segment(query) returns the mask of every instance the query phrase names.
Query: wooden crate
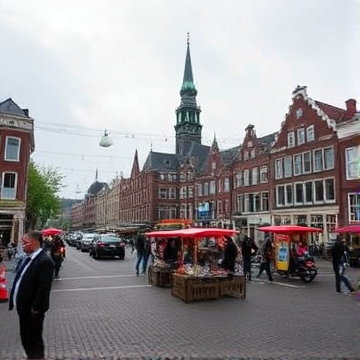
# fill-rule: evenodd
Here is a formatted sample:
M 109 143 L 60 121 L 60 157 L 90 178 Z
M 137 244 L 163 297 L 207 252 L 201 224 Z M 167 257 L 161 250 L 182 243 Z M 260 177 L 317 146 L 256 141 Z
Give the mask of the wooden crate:
M 236 276 L 233 276 L 226 278 L 219 279 L 218 288 L 219 293 L 219 297 L 230 296 L 242 298 L 246 298 L 246 279 L 244 275 L 240 275 Z
M 217 299 L 219 294 L 217 286 L 217 278 L 205 278 L 189 277 L 173 274 L 172 295 L 176 296 L 187 302 L 200 300 Z
M 148 269 L 148 280 L 150 284 L 160 287 L 164 287 L 171 286 L 171 274 L 170 270 L 161 270 L 151 265 Z

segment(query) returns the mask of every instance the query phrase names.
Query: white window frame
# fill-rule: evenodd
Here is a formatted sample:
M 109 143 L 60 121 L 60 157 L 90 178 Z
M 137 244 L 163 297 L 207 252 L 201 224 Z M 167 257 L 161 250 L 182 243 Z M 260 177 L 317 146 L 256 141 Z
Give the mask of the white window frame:
M 324 186 L 323 184 L 324 192 L 324 201 L 327 203 L 332 203 L 336 202 L 336 187 L 335 178 L 331 177 L 329 178 L 325 178 L 324 181 Z M 326 184 L 328 180 L 332 180 L 333 181 L 334 199 L 329 199 L 328 196 L 327 192 L 327 188 Z
M 211 180 L 210 183 L 209 193 L 210 195 L 214 195 L 216 192 L 216 182 L 215 180 Z
M 302 156 L 301 154 L 297 154 L 293 156 L 293 168 L 294 176 L 299 176 L 303 174 L 302 161 Z M 300 167 L 300 169 L 297 169 L 297 165 L 301 166 Z M 301 171 L 296 171 L 299 170 Z M 298 163 L 297 161 L 298 159 Z
M 287 142 L 288 148 L 296 147 L 295 146 L 295 135 L 294 131 L 290 131 L 292 132 L 288 132 L 287 137 Z
M 18 174 L 16 172 L 6 171 L 7 172 L 3 172 L 2 175 L 1 180 L 2 178 L 1 185 L 1 199 L 4 199 L 15 200 L 17 195 L 18 178 Z M 14 186 L 12 187 L 8 187 L 6 188 L 4 187 L 5 179 L 7 175 L 14 175 L 15 177 L 14 182 Z M 9 193 L 12 191 L 13 191 L 13 195 Z M 12 190 L 6 190 L 8 189 L 14 189 Z M 7 193 L 8 191 L 8 195 Z
M 315 138 L 314 125 L 311 125 L 306 128 L 306 134 L 307 142 L 310 142 L 315 140 Z
M 314 204 L 323 204 L 325 201 L 324 184 L 324 180 L 322 179 L 317 179 L 313 181 L 313 186 L 314 196 L 313 201 L 314 199 Z M 322 183 L 323 195 L 323 199 L 321 200 L 317 200 L 316 195 L 316 183 Z
M 288 178 L 292 177 L 292 157 L 290 156 L 286 156 L 283 161 L 284 165 L 284 178 Z
M 348 193 L 347 202 L 348 200 L 348 217 L 349 223 L 356 221 L 360 221 L 360 194 L 356 193 Z
M 346 148 L 345 151 L 346 176 L 346 179 L 349 180 L 359 179 L 360 175 L 360 146 L 356 146 L 354 147 Z
M 249 151 L 248 150 L 244 150 L 244 161 L 247 161 L 249 158 Z
M 6 141 L 5 145 L 4 158 L 5 161 L 18 162 L 20 161 L 20 154 L 21 142 L 21 138 L 10 136 L 6 136 Z M 14 149 L 14 153 L 16 151 L 15 157 L 9 157 L 8 150 L 10 150 L 10 147 L 14 147 L 13 145 L 9 145 L 9 141 L 10 141 L 13 140 L 18 141 L 17 149 L 15 151 Z
M 311 151 L 307 151 L 302 154 L 302 159 L 303 163 L 302 168 L 304 174 L 307 174 L 312 172 L 312 156 Z M 305 157 L 307 153 L 309 155 L 309 159 L 308 164 L 309 162 L 310 169 L 306 171 L 305 168 Z
M 258 167 L 253 167 L 252 170 L 252 185 L 257 185 L 258 183 L 259 172 Z
M 270 207 L 269 198 L 269 192 L 267 191 L 265 192 L 261 192 L 261 211 L 264 212 L 269 211 Z M 264 206 L 265 200 L 267 204 L 267 208 L 265 210 Z
M 268 181 L 268 166 L 266 165 L 260 167 L 260 183 L 267 183 Z
M 176 188 L 172 187 L 170 188 L 169 189 L 169 199 L 175 199 L 177 198 L 176 193 Z
M 224 186 L 224 192 L 229 192 L 230 190 L 230 182 L 228 177 L 225 177 L 224 180 L 224 184 L 223 182 Z
M 159 192 L 158 197 L 160 199 L 167 199 L 168 197 L 168 189 L 166 188 L 159 188 Z
M 297 131 L 297 145 L 301 145 L 305 143 L 306 139 L 305 141 L 305 129 L 303 128 L 298 128 Z
M 304 184 L 304 204 L 313 204 L 314 198 L 314 185 L 313 181 L 305 181 Z M 309 183 L 311 184 L 311 199 L 310 203 L 309 201 L 307 201 L 306 193 L 307 195 L 306 188 L 306 184 Z
M 255 154 L 255 149 L 251 149 L 250 154 L 250 158 L 255 158 L 256 152 Z
M 244 175 L 243 182 L 244 186 L 249 186 L 249 171 L 247 168 L 246 171 L 245 169 L 243 173 Z
M 285 205 L 286 198 L 285 195 L 285 185 L 277 185 L 276 188 L 276 206 L 279 207 L 284 207 Z M 284 203 L 282 204 L 279 203 L 279 189 L 282 188 L 283 188 L 284 194 Z
M 304 186 L 303 182 L 295 182 L 294 185 L 294 204 L 297 205 L 303 205 L 305 201 L 304 192 Z M 297 186 L 301 186 L 302 197 L 302 201 L 301 202 L 297 201 Z
M 323 160 L 323 156 L 322 149 L 314 149 L 313 152 L 313 172 L 318 172 L 323 171 L 323 165 L 324 167 Z M 317 169 L 316 156 L 317 153 L 320 153 L 321 167 L 321 169 Z
M 275 159 L 275 179 L 282 179 L 283 177 L 283 158 L 279 158 L 281 159 Z
M 334 148 L 332 147 L 328 147 L 323 149 L 323 169 L 326 170 L 330 170 L 334 169 L 335 165 L 335 161 Z M 330 150 L 332 155 L 332 162 L 331 166 L 327 166 L 326 153 L 327 150 Z
M 293 185 L 290 183 L 284 185 L 285 189 L 285 206 L 292 206 L 294 202 L 294 192 Z M 291 201 L 288 201 L 288 188 L 290 188 L 291 192 Z

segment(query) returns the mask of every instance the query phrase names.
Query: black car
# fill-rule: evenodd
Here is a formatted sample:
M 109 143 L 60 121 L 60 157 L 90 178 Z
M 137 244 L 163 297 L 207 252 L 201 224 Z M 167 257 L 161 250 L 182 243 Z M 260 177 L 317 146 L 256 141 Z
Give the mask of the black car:
M 94 259 L 98 259 L 104 257 L 119 257 L 120 260 L 123 260 L 125 256 L 125 242 L 121 239 L 115 235 L 111 234 L 98 234 L 94 239 L 91 245 L 89 253 Z

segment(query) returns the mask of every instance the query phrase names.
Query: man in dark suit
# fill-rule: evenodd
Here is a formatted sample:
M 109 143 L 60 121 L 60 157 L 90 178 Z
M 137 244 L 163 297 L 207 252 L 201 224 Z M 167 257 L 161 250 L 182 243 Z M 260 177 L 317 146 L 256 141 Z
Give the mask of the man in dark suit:
M 14 280 L 10 295 L 9 310 L 16 308 L 19 316 L 20 329 L 20 333 L 22 344 L 27 355 L 28 359 L 44 359 L 43 325 L 45 314 L 49 307 L 49 299 L 54 270 L 54 263 L 41 247 L 43 241 L 41 232 L 37 231 L 29 231 L 23 236 L 22 245 L 26 256 Z

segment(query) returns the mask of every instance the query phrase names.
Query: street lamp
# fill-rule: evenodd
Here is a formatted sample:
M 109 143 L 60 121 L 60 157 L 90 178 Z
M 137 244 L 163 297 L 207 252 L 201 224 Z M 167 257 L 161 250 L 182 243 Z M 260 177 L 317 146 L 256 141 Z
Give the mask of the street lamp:
M 101 138 L 99 145 L 102 147 L 110 147 L 113 143 L 112 139 L 109 136 L 107 132 L 107 129 L 106 131 L 105 129 L 104 134 Z

